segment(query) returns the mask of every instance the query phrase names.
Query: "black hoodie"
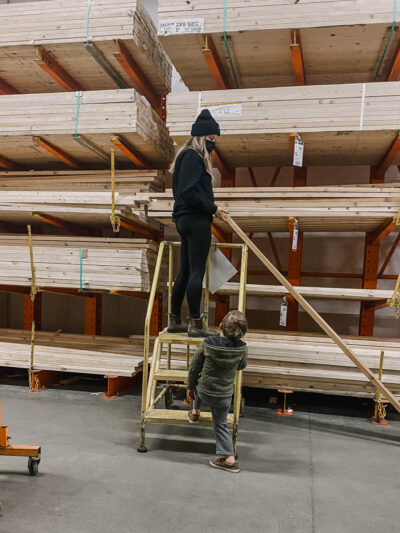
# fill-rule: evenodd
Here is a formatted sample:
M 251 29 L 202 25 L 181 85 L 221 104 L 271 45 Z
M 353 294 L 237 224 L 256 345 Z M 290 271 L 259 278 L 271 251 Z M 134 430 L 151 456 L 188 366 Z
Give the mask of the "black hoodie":
M 193 148 L 185 148 L 179 155 L 176 161 L 173 176 L 173 182 L 172 186 L 175 202 L 173 212 L 173 218 L 176 219 L 180 216 L 190 214 L 205 214 L 211 222 L 217 207 L 214 203 L 214 199 L 211 176 L 207 171 L 203 158 Z

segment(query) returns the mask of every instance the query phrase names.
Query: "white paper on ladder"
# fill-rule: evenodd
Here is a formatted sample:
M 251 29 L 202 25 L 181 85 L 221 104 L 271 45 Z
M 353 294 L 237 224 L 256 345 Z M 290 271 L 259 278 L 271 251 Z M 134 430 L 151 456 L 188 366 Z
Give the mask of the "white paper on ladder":
M 213 248 L 210 253 L 209 285 L 210 293 L 214 294 L 217 290 L 233 277 L 238 271 L 218 248 Z M 203 287 L 205 287 L 205 276 L 203 282 Z

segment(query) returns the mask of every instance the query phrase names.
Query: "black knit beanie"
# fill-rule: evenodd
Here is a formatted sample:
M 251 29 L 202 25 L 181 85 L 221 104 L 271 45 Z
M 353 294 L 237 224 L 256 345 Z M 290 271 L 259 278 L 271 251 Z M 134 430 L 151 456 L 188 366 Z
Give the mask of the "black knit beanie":
M 215 134 L 219 136 L 220 132 L 219 124 L 215 120 L 208 109 L 203 109 L 192 126 L 191 133 L 192 136 L 202 136 Z

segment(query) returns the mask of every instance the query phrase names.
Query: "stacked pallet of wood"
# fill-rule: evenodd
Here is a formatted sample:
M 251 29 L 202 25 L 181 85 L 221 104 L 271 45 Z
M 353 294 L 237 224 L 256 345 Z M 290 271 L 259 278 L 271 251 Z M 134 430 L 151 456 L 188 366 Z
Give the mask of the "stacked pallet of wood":
M 36 282 L 39 287 L 62 287 L 94 291 L 130 291 L 149 292 L 152 281 L 157 254 L 157 245 L 151 241 L 140 239 L 120 239 L 88 237 L 33 236 L 33 254 L 36 273 Z M 32 280 L 28 240 L 27 236 L 0 235 L 0 285 L 30 286 Z M 160 287 L 165 286 L 165 274 L 161 272 Z
M 36 331 L 35 336 L 34 370 L 47 370 L 104 375 L 132 376 L 142 369 L 143 355 L 143 337 L 133 337 L 128 339 L 110 337 L 44 332 Z M 0 329 L 0 367 L 30 368 L 30 354 L 31 332 L 11 329 Z
M 202 55 L 203 46 L 212 48 L 212 44 L 203 41 L 205 35 L 211 37 L 224 74 L 232 88 L 238 86 L 242 88 L 296 85 L 291 58 L 290 45 L 300 41 L 307 84 L 348 83 L 372 81 L 377 74 L 380 79 L 386 79 L 399 36 L 393 35 L 378 73 L 377 67 L 393 21 L 393 0 L 346 0 L 303 0 L 299 2 L 283 0 L 270 1 L 266 0 L 228 0 L 224 22 L 224 3 L 219 0 L 204 0 L 195 2 L 183 0 L 160 0 L 158 10 L 160 39 L 178 71 L 190 90 L 207 90 L 216 88 L 215 82 Z M 229 48 L 233 70 L 228 59 L 226 44 Z M 292 30 L 300 30 L 294 39 L 291 34 Z M 397 5 L 397 21 L 400 14 L 400 7 Z M 227 33 L 225 44 L 224 37 L 224 25 Z
M 375 392 L 374 388 L 343 352 L 327 337 L 316 334 L 302 333 L 291 334 L 282 332 L 267 331 L 247 333 L 245 340 L 248 346 L 248 367 L 244 370 L 243 383 L 247 386 L 275 389 L 286 388 L 294 390 L 364 397 L 372 397 Z M 366 338 L 343 336 L 344 340 L 348 343 L 365 365 L 369 366 L 376 374 L 378 373 L 381 349 L 384 351 L 383 381 L 388 388 L 397 395 L 400 395 L 400 339 Z M 186 358 L 186 347 L 178 345 L 173 345 L 173 365 L 181 368 Z
M 77 162 L 77 168 L 102 168 L 109 166 L 102 153 L 109 157 L 111 144 L 110 137 L 117 134 L 143 158 L 147 168 L 164 168 L 172 158 L 174 153 L 173 144 L 168 134 L 166 126 L 147 101 L 132 89 L 107 91 L 90 91 L 82 93 L 61 93 L 1 96 L 0 117 L 0 152 L 1 156 L 29 169 L 63 168 L 63 164 L 47 151 L 38 147 L 33 138 L 42 137 L 65 152 Z M 121 152 L 116 153 L 117 165 L 133 166 L 132 162 Z M 94 149 L 90 149 L 77 142 L 76 135 L 88 142 Z
M 60 170 L 58 171 L 16 171 L 0 172 L 0 185 L 1 199 L 4 199 L 3 192 L 12 191 L 58 191 L 97 192 L 111 190 L 111 179 L 110 170 Z M 148 192 L 163 191 L 163 175 L 161 171 L 153 170 L 116 170 L 115 177 L 115 188 L 118 193 L 134 194 Z
M 64 222 L 80 224 L 90 228 L 101 226 L 106 227 L 110 225 L 110 216 L 112 204 L 110 171 L 50 171 L 46 172 L 18 172 L 0 173 L 0 221 L 7 222 L 26 224 L 38 221 L 37 213 L 55 216 Z M 163 190 L 162 175 L 161 171 L 132 170 L 134 171 L 117 171 L 115 183 L 115 214 L 129 221 L 138 223 L 143 227 L 150 229 L 159 230 L 159 223 L 154 220 L 150 220 L 142 210 L 135 203 L 136 194 Z
M 325 299 L 342 300 L 365 301 L 369 301 L 386 300 L 392 297 L 393 291 L 389 290 L 373 289 L 363 289 L 327 287 L 313 287 L 301 286 L 296 288 L 297 292 L 307 299 Z M 282 297 L 288 294 L 287 288 L 279 285 L 252 284 L 246 283 L 246 292 L 247 296 L 271 296 Z M 235 282 L 227 282 L 217 292 L 224 295 L 239 295 L 239 283 Z
M 171 135 L 178 144 L 182 144 L 189 136 L 191 126 L 199 112 L 204 108 L 208 108 L 220 124 L 221 136 L 216 143 L 218 151 L 228 166 L 235 167 L 264 166 L 292 166 L 293 158 L 289 135 L 295 132 L 301 135 L 304 142 L 304 165 L 378 165 L 385 155 L 398 135 L 400 120 L 400 83 L 380 83 L 271 88 L 179 93 L 171 93 L 168 98 L 167 124 Z M 400 163 L 399 155 L 392 164 Z
M 332 186 L 296 187 L 218 188 L 214 190 L 216 204 L 227 208 L 231 215 L 245 232 L 288 231 L 289 216 L 297 218 L 300 230 L 309 231 L 374 231 L 398 214 L 400 200 L 400 186 L 396 184 L 377 186 L 367 184 L 360 186 Z M 144 203 L 148 199 L 148 216 L 168 225 L 173 225 L 171 215 L 173 207 L 173 197 L 171 189 L 163 193 L 153 193 L 141 195 Z M 231 231 L 230 227 L 219 219 L 215 219 L 215 224 L 227 231 Z
M 132 82 L 114 55 L 118 47 L 113 40 L 121 41 L 159 95 L 170 92 L 172 66 L 157 36 L 157 30 L 151 18 L 139 0 L 114 0 L 108 3 L 101 0 L 93 0 L 86 2 L 79 0 L 51 0 L 44 2 L 26 2 L 22 4 L 0 5 L 0 19 L 2 23 L 2 30 L 0 38 L 0 59 L 2 78 L 18 92 L 28 93 L 64 91 L 58 84 L 36 64 L 37 51 L 34 46 L 42 46 L 68 73 L 83 90 L 94 90 L 113 89 L 124 85 L 131 88 Z M 93 56 L 97 57 L 111 68 L 119 78 L 118 84 L 100 66 Z

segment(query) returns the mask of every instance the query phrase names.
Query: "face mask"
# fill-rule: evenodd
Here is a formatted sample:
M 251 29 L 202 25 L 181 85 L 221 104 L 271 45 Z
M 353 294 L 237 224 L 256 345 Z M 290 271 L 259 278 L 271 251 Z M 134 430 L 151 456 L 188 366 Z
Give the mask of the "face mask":
M 215 146 L 216 142 L 211 140 L 206 139 L 206 143 L 205 141 L 207 151 L 210 153 L 211 153 Z

